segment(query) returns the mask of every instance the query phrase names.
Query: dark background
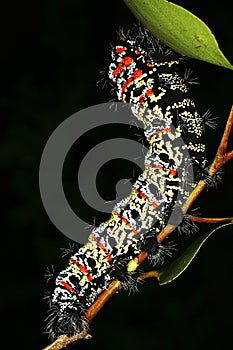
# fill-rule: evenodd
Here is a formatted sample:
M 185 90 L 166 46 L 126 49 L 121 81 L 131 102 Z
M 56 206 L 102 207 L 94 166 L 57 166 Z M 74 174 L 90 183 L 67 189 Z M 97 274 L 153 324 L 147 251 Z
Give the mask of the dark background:
M 43 331 L 47 307 L 42 298 L 47 287 L 44 280 L 45 268 L 53 264 L 58 270 L 67 264 L 61 257 L 60 247 L 66 247 L 70 241 L 52 225 L 44 209 L 40 197 L 38 183 L 38 172 L 41 154 L 49 136 L 60 123 L 72 114 L 86 107 L 108 101 L 110 97 L 108 91 L 96 87 L 100 69 L 104 66 L 110 42 L 114 42 L 116 29 L 121 25 L 133 23 L 135 19 L 122 1 L 51 1 L 41 1 L 9 3 L 2 11 L 1 50 L 1 159 L 2 208 L 1 283 L 1 308 L 2 324 L 1 348 L 41 349 L 49 343 Z M 187 270 L 176 281 L 160 288 L 155 281 L 149 280 L 140 286 L 140 293 L 128 296 L 125 291 L 114 296 L 100 312 L 91 325 L 92 340 L 84 341 L 69 347 L 75 349 L 92 349 L 98 347 L 105 349 L 139 349 L 144 348 L 177 350 L 205 348 L 218 349 L 229 349 L 232 343 L 232 228 L 225 228 L 210 239 Z M 207 142 L 208 158 L 212 160 L 221 136 L 232 102 L 232 71 L 191 59 L 190 64 L 202 84 L 194 89 L 195 100 L 201 114 L 210 109 L 213 115 L 219 117 L 217 130 L 207 130 Z M 196 0 L 192 1 L 176 1 L 200 17 L 212 29 L 226 57 L 233 63 L 232 34 L 232 19 L 227 0 L 217 2 Z M 232 216 L 232 175 L 233 165 L 232 161 L 225 166 L 224 182 L 216 189 L 203 193 L 196 204 L 205 216 Z M 67 191 L 76 194 L 76 165 L 67 170 Z M 77 160 L 73 154 L 70 164 Z

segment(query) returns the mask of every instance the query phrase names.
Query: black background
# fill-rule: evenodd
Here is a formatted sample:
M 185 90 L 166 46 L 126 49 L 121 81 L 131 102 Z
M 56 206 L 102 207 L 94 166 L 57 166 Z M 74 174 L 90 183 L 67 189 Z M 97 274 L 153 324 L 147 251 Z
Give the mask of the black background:
M 123 1 L 99 1 L 52 0 L 10 3 L 2 10 L 1 51 L 1 170 L 2 200 L 1 221 L 2 225 L 1 266 L 1 307 L 2 325 L 1 348 L 41 349 L 49 343 L 43 332 L 47 306 L 42 299 L 47 287 L 44 280 L 45 268 L 53 264 L 58 271 L 66 262 L 61 259 L 60 247 L 68 246 L 69 240 L 52 225 L 44 209 L 40 197 L 38 182 L 38 173 L 41 154 L 49 136 L 60 123 L 72 114 L 86 107 L 109 101 L 109 92 L 96 87 L 100 69 L 104 66 L 110 43 L 114 43 L 116 29 L 121 25 L 133 23 L 135 19 Z M 146 347 L 154 349 L 195 349 L 199 348 L 224 349 L 230 348 L 232 344 L 232 228 L 225 228 L 208 241 L 188 269 L 176 281 L 160 288 L 155 281 L 149 280 L 140 286 L 140 293 L 128 296 L 124 291 L 115 295 L 100 312 L 91 325 L 92 340 L 69 346 L 74 349 L 91 349 L 98 347 L 105 349 L 140 349 Z M 200 78 L 201 85 L 194 88 L 194 98 L 201 114 L 210 109 L 213 115 L 219 117 L 217 131 L 207 130 L 207 158 L 212 159 L 218 145 L 232 102 L 232 71 L 191 59 L 190 64 Z M 217 3 L 198 0 L 192 1 L 176 1 L 197 15 L 212 29 L 226 57 L 233 63 L 232 34 L 232 19 L 227 0 Z M 232 161 L 225 165 L 224 183 L 218 185 L 218 190 L 210 190 L 202 194 L 196 205 L 201 207 L 201 212 L 207 216 L 232 216 Z M 76 173 L 67 177 L 67 187 L 75 194 Z M 69 172 L 78 170 L 71 166 Z

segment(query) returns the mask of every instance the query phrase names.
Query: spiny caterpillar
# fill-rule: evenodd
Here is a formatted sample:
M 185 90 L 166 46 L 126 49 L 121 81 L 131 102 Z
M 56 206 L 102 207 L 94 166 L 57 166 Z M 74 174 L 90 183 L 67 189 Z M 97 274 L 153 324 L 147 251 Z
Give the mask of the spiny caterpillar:
M 190 180 L 192 171 L 194 176 L 191 185 L 193 189 L 202 176 L 206 165 L 205 146 L 203 142 L 204 125 L 206 116 L 200 116 L 196 110 L 194 102 L 189 95 L 189 85 L 193 82 L 186 70 L 182 72 L 181 66 L 185 63 L 184 57 L 174 52 L 151 35 L 141 25 L 137 25 L 125 34 L 120 30 L 117 45 L 112 49 L 110 62 L 106 73 L 108 81 L 113 88 L 113 93 L 117 101 L 131 104 L 133 115 L 143 123 L 144 132 L 149 144 L 149 149 L 145 159 L 145 168 L 133 185 L 131 194 L 120 202 L 114 209 L 109 220 L 103 223 L 92 231 L 86 244 L 72 253 L 67 267 L 56 276 L 55 287 L 50 299 L 50 307 L 46 330 L 52 340 L 62 334 L 70 336 L 79 333 L 85 325 L 84 314 L 89 307 L 116 277 L 124 288 L 133 290 L 137 289 L 137 281 L 138 273 L 127 268 L 130 261 L 142 251 L 147 251 L 149 262 L 155 265 L 163 260 L 165 254 L 171 255 L 171 247 L 165 243 L 157 243 L 156 236 L 171 219 L 171 213 L 178 212 L 180 207 L 189 194 L 186 185 Z M 185 149 L 191 158 L 192 169 L 187 169 Z M 178 219 L 177 225 L 183 226 Z M 182 137 L 183 144 L 179 143 Z

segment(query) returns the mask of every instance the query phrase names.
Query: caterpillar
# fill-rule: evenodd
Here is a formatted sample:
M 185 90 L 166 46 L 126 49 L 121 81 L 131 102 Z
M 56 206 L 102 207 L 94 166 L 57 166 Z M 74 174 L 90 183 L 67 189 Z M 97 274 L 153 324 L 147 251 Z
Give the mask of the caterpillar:
M 130 104 L 133 115 L 143 124 L 144 133 L 149 145 L 148 152 L 145 157 L 145 168 L 134 183 L 130 195 L 118 203 L 111 214 L 110 219 L 93 229 L 85 245 L 72 251 L 68 266 L 56 275 L 55 286 L 50 299 L 50 304 L 47 320 L 46 331 L 52 340 L 62 334 L 70 336 L 79 333 L 85 325 L 84 314 L 89 307 L 116 277 L 125 289 L 136 290 L 138 273 L 127 268 L 129 262 L 142 251 L 146 251 L 148 255 L 148 260 L 154 265 L 162 262 L 165 255 L 171 255 L 171 248 L 166 242 L 158 243 L 156 239 L 157 235 L 171 220 L 175 220 L 177 225 L 182 228 L 182 222 L 178 221 L 180 207 L 189 194 L 188 183 L 193 189 L 205 172 L 206 160 L 204 137 L 204 125 L 206 121 L 206 115 L 202 116 L 197 112 L 194 101 L 190 96 L 189 87 L 194 81 L 190 76 L 189 71 L 182 69 L 186 62 L 185 57 L 173 51 L 158 40 L 139 24 L 124 33 L 121 29 L 118 34 L 117 44 L 111 48 L 111 58 L 105 73 L 116 101 Z M 185 150 L 191 159 L 191 169 L 187 168 L 187 158 Z

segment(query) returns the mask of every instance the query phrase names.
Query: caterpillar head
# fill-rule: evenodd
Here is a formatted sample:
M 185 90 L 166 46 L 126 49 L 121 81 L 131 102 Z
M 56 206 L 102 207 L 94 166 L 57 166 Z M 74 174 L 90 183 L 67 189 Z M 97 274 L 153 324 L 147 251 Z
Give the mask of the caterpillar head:
M 51 340 L 55 340 L 58 336 L 66 334 L 66 335 L 71 336 L 76 334 L 83 330 L 85 322 L 81 317 L 84 311 L 82 306 L 74 301 L 68 292 L 62 288 L 56 287 L 51 298 L 50 307 L 46 321 L 46 332 Z
M 179 67 L 183 57 L 174 52 L 169 48 L 157 39 L 139 24 L 134 26 L 131 30 L 125 33 L 121 30 L 118 34 L 118 41 L 116 46 L 112 48 L 110 63 L 108 69 L 108 79 L 113 87 L 113 93 L 117 95 L 117 100 L 123 102 L 130 103 L 136 106 L 136 110 L 144 108 L 153 108 L 160 103 L 160 101 L 167 92 L 176 90 L 179 93 L 186 93 L 188 89 L 182 74 L 179 74 Z

